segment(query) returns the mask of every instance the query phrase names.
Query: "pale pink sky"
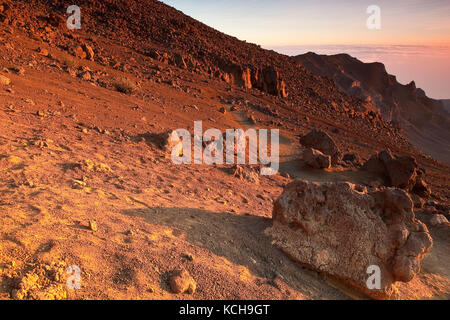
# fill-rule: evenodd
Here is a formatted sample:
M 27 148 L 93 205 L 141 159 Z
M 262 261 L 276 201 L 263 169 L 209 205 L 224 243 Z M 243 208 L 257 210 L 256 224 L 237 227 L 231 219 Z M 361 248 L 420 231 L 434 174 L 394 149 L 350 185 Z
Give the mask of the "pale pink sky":
M 380 61 L 385 64 L 389 73 L 396 75 L 400 82 L 405 83 L 415 80 L 418 87 L 422 87 L 432 98 L 450 98 L 450 0 L 321 0 L 163 0 L 163 2 L 220 31 L 246 41 L 259 44 L 266 48 L 271 48 L 282 53 L 296 55 L 311 51 L 324 54 L 348 53 L 366 62 Z M 369 5 L 378 5 L 381 10 L 381 30 L 368 30 L 366 22 L 369 15 L 366 11 Z
M 365 44 L 411 44 L 415 45 L 430 44 L 450 44 L 450 0 L 315 0 L 163 0 L 163 2 L 206 24 L 227 34 L 232 35 L 240 39 L 266 46 L 304 45 L 309 44 L 319 45 L 344 44 L 358 45 Z M 381 11 L 381 30 L 368 30 L 366 23 L 369 16 L 366 9 L 371 5 L 378 5 Z
M 450 46 L 438 46 L 390 45 L 386 46 L 378 45 L 364 45 L 360 46 L 344 45 L 323 45 L 321 46 L 309 45 L 303 46 L 281 46 L 265 47 L 287 55 L 296 55 L 305 53 L 309 51 L 328 55 L 342 53 L 347 53 L 355 57 L 364 62 L 384 62 L 388 73 L 396 75 L 399 82 L 405 85 L 414 79 L 417 87 L 423 88 L 429 97 L 437 99 L 450 99 Z

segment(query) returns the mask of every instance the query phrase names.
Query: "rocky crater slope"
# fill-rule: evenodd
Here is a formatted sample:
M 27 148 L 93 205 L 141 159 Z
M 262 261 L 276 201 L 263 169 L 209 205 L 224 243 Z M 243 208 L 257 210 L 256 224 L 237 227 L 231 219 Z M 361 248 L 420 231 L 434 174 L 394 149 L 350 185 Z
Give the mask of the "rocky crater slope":
M 391 280 L 413 280 L 394 283 L 397 297 L 405 299 L 449 299 L 449 168 L 421 153 L 406 140 L 398 128 L 375 112 L 367 112 L 367 101 L 341 91 L 334 81 L 300 67 L 293 59 L 223 34 L 160 2 L 151 0 L 112 1 L 80 0 L 83 29 L 70 31 L 66 26 L 66 0 L 0 1 L 0 299 L 342 299 L 375 297 L 368 292 L 347 290 L 342 284 L 348 284 L 350 278 L 360 285 L 363 262 L 379 263 L 390 277 L 383 283 L 388 293 Z M 356 248 L 361 262 L 351 267 L 335 242 L 320 243 L 320 248 L 336 259 L 342 255 L 343 273 L 336 273 L 336 265 L 310 264 L 304 269 L 294 251 L 280 250 L 265 231 L 273 226 L 272 211 L 300 180 L 314 193 L 328 184 L 348 187 L 336 197 L 335 207 L 316 194 L 299 194 L 293 204 L 307 200 L 323 212 L 315 218 L 330 217 L 328 224 L 312 220 L 305 228 L 328 228 L 330 237 L 344 234 L 346 218 L 341 214 L 332 220 L 329 212 L 339 212 L 339 206 L 353 208 L 348 230 L 375 225 L 382 227 L 379 232 L 367 230 L 364 240 L 374 248 Z M 203 129 L 278 129 L 280 133 L 279 173 L 262 177 L 259 165 L 175 165 L 171 158 L 170 132 L 181 127 L 193 135 L 194 121 L 202 121 Z M 378 161 L 383 150 L 392 155 L 391 161 Z M 294 223 L 298 244 L 307 241 Z M 402 169 L 397 175 L 390 169 L 400 164 Z M 385 189 L 395 185 L 406 190 Z M 292 226 L 280 224 L 289 231 Z

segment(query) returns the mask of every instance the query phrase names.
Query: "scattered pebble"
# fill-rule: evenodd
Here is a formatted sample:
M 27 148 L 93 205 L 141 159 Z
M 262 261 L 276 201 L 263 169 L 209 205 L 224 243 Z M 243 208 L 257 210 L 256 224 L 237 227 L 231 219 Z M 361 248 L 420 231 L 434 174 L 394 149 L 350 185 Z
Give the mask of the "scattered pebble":
M 98 229 L 97 222 L 95 220 L 91 220 L 90 222 L 89 220 L 89 226 L 90 230 L 94 231 L 94 232 L 98 231 Z

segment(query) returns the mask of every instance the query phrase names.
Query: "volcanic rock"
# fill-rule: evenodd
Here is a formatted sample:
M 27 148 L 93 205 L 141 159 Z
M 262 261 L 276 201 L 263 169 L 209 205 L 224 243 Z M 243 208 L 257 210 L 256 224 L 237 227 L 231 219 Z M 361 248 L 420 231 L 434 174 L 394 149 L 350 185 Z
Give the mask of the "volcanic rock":
M 194 294 L 196 290 L 196 282 L 186 270 L 174 270 L 169 280 L 169 284 L 172 291 L 177 294 L 182 293 Z
M 412 190 L 412 192 L 423 198 L 429 198 L 431 194 L 431 190 L 427 184 L 424 180 L 421 174 L 416 179 L 415 184 Z
M 343 156 L 342 161 L 347 162 L 345 163 L 350 164 L 356 167 L 362 166 L 361 165 L 361 161 L 357 154 L 353 153 L 348 153 Z
M 92 47 L 86 44 L 84 46 L 83 44 L 83 49 L 86 54 L 86 58 L 89 60 L 93 61 L 94 59 L 94 51 Z
M 409 192 L 414 193 L 423 198 L 427 198 L 432 194 L 430 189 L 424 180 L 424 172 L 418 168 L 415 158 L 409 156 L 393 157 L 391 153 L 387 150 L 385 150 L 371 157 L 362 167 L 362 169 L 382 176 L 386 181 L 386 186 L 401 188 Z
M 440 214 L 435 214 L 431 217 L 430 221 L 430 225 L 433 226 L 445 225 L 449 225 L 449 222 L 445 216 Z
M 180 138 L 176 131 L 168 130 L 161 133 L 147 133 L 140 136 L 145 139 L 148 143 L 152 144 L 167 154 L 172 154 L 172 152 L 177 155 L 181 156 L 183 154 L 182 151 L 181 139 Z M 178 148 L 175 150 L 174 148 Z
M 394 282 L 399 281 L 408 282 L 420 271 L 420 263 L 426 253 L 431 249 L 433 242 L 426 226 L 415 218 L 411 198 L 401 189 L 389 188 L 372 192 L 357 191 L 355 186 L 347 182 L 335 183 L 316 183 L 299 180 L 288 185 L 280 197 L 275 203 L 273 211 L 273 226 L 265 232 L 274 238 L 274 244 L 296 261 L 319 272 L 323 272 L 342 281 L 348 285 L 354 287 L 369 296 L 376 299 L 395 298 L 396 294 Z M 366 284 L 369 276 L 367 271 L 370 266 L 378 266 L 381 271 L 381 289 L 368 289 Z
M 327 155 L 331 156 L 331 161 L 332 165 L 336 165 L 340 161 L 342 156 L 337 145 L 333 139 L 329 135 L 323 131 L 319 130 L 314 130 L 302 137 L 301 137 L 300 141 L 302 145 L 308 148 L 313 148 L 318 150 Z
M 414 193 L 413 193 L 410 195 L 414 205 L 414 208 L 423 208 L 425 204 L 425 200 L 421 197 L 418 195 Z
M 173 55 L 173 57 L 175 65 L 182 69 L 187 69 L 187 66 L 185 57 L 177 53 Z
M 309 166 L 317 169 L 330 168 L 331 166 L 331 157 L 328 155 L 323 154 L 323 153 L 318 150 L 310 148 L 307 148 L 303 153 L 303 161 Z
M 417 174 L 417 162 L 413 157 L 409 156 L 404 156 L 388 161 L 384 162 L 390 181 L 391 186 L 400 188 L 410 191 L 414 185 Z
M 246 68 L 234 63 L 225 65 L 222 68 L 226 75 L 222 75 L 225 81 L 232 84 L 248 89 L 252 88 L 251 73 L 250 69 Z
M 353 153 L 348 153 L 344 155 L 342 159 L 343 161 L 347 161 L 352 162 L 356 160 L 357 158 L 355 154 Z
M 81 46 L 78 46 L 74 49 L 74 53 L 75 57 L 82 59 L 85 59 L 87 56 L 86 52 L 85 52 Z
M 2 85 L 6 85 L 6 86 L 10 84 L 11 83 L 10 79 L 2 75 L 0 75 L 0 84 Z
M 44 48 L 40 47 L 38 49 L 38 53 L 43 56 L 48 56 L 49 54 L 48 50 Z
M 230 170 L 231 174 L 241 180 L 244 180 L 255 184 L 259 184 L 259 176 L 257 172 L 252 167 L 248 166 L 234 165 L 236 166 L 231 167 Z
M 254 82 L 256 87 L 268 93 L 273 95 L 277 95 L 283 97 L 287 97 L 288 95 L 285 82 L 281 79 L 278 71 L 275 67 L 271 66 L 267 66 L 260 71 L 253 74 L 252 82 Z

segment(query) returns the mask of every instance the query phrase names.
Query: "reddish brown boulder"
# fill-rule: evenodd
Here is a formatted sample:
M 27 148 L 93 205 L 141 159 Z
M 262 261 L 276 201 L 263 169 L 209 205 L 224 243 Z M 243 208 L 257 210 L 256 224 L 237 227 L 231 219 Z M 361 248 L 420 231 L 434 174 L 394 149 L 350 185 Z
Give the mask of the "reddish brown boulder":
M 74 53 L 75 57 L 82 59 L 85 59 L 87 56 L 86 52 L 85 52 L 81 46 L 78 46 L 74 49 Z
M 448 226 L 450 225 L 449 222 L 445 216 L 440 214 L 435 214 L 431 217 L 430 221 L 430 225 L 433 226 Z
M 146 133 L 139 136 L 140 138 L 144 139 L 147 143 L 155 146 L 166 153 L 166 155 L 172 155 L 182 156 L 183 152 L 181 143 L 182 141 L 176 131 L 168 130 L 161 133 Z
M 84 44 L 83 47 L 84 52 L 86 53 L 86 57 L 87 59 L 93 61 L 94 59 L 94 55 L 95 57 L 94 51 L 92 47 L 86 44 Z
M 417 162 L 413 157 L 409 156 L 403 156 L 395 159 L 390 160 L 384 162 L 388 176 L 389 176 L 391 186 L 401 188 L 409 191 L 413 188 L 417 174 Z
M 174 63 L 177 66 L 182 69 L 187 69 L 186 58 L 183 56 L 177 53 L 175 53 L 173 57 Z
M 385 150 L 371 156 L 364 164 L 362 167 L 362 169 L 373 173 L 378 174 L 386 178 L 387 178 L 387 175 L 385 163 L 392 160 L 394 158 L 393 157 L 389 150 Z
M 326 155 L 331 156 L 331 161 L 332 165 L 338 164 L 342 157 L 341 153 L 337 145 L 333 139 L 325 132 L 320 130 L 314 130 L 302 137 L 301 137 L 300 141 L 302 145 L 308 148 L 313 148 L 320 151 Z
M 230 168 L 230 173 L 241 180 L 249 181 L 250 182 L 254 184 L 259 184 L 259 175 L 256 169 L 249 166 L 236 165 Z
M 391 188 L 368 192 L 349 183 L 314 183 L 299 180 L 289 184 L 274 205 L 273 214 L 273 226 L 265 232 L 274 237 L 274 243 L 294 260 L 315 270 L 328 274 L 361 291 L 370 297 L 380 299 L 395 298 L 396 292 L 394 282 L 399 281 L 410 281 L 420 270 L 420 263 L 433 244 L 431 237 L 425 225 L 414 217 L 412 200 L 403 190 Z M 368 289 L 367 282 L 369 277 L 368 270 L 369 266 L 377 266 L 381 272 L 380 285 L 379 289 Z
M 431 190 L 427 184 L 424 180 L 422 175 L 418 175 L 415 181 L 415 184 L 412 190 L 413 193 L 421 197 L 426 199 L 430 197 L 431 193 Z
M 94 51 L 92 47 L 86 44 L 83 44 L 83 45 L 75 47 L 73 50 L 73 53 L 75 57 L 82 59 L 87 59 L 93 61 L 95 56 Z
M 305 164 L 313 168 L 319 169 L 330 168 L 331 166 L 331 157 L 328 155 L 323 154 L 323 153 L 318 150 L 310 148 L 307 148 L 303 153 L 303 160 Z
M 196 282 L 186 270 L 180 270 L 182 269 L 178 270 L 174 270 L 169 280 L 169 283 L 170 287 L 174 293 L 178 294 L 183 293 L 194 294 L 196 290 Z
M 362 167 L 362 169 L 382 176 L 386 181 L 386 185 L 388 186 L 401 188 L 426 199 L 431 195 L 431 191 L 424 179 L 424 174 L 423 170 L 419 169 L 415 158 L 409 156 L 393 157 L 389 151 L 385 150 L 372 156 Z

